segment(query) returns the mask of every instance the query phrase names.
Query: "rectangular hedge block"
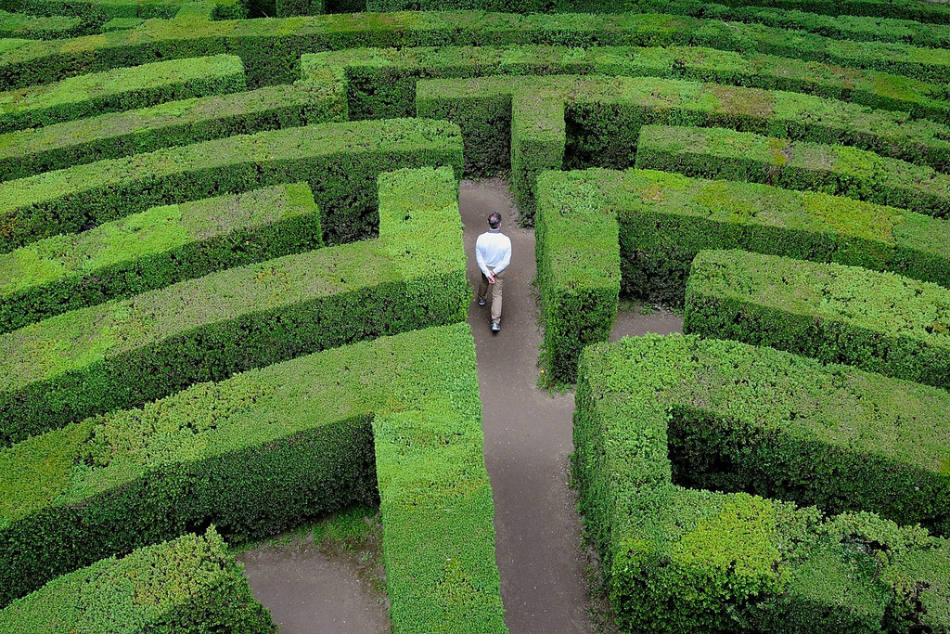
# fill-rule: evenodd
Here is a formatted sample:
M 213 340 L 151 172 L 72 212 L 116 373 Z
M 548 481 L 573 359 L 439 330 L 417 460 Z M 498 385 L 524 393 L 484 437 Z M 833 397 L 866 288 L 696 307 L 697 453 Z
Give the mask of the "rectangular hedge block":
M 950 288 L 950 222 L 899 209 L 811 192 L 799 192 L 755 184 L 695 179 L 676 174 L 643 170 L 614 171 L 594 169 L 579 172 L 548 172 L 539 179 L 538 260 L 542 321 L 546 327 L 542 351 L 554 379 L 572 382 L 576 372 L 577 353 L 588 343 L 605 340 L 612 327 L 618 295 L 681 306 L 690 266 L 697 252 L 709 248 L 746 250 L 818 262 L 831 262 L 891 272 Z M 575 226 L 585 237 L 583 241 L 571 239 Z
M 378 489 L 383 527 L 383 548 L 391 616 L 396 632 L 505 632 L 494 552 L 493 505 L 483 458 L 475 352 L 469 328 L 464 322 L 355 344 L 243 373 L 220 383 L 198 385 L 139 409 L 114 412 L 38 436 L 0 452 L 0 585 L 3 603 L 51 575 L 71 570 L 108 552 L 121 552 L 180 533 L 185 526 L 212 521 L 229 539 L 240 541 L 281 532 L 347 503 L 372 501 Z M 42 480 L 27 476 L 39 468 L 47 474 Z M 418 228 L 426 229 L 424 213 Z
M 380 238 L 294 255 L 216 273 L 131 297 L 65 313 L 0 336 L 2 392 L 0 398 L 3 444 L 97 413 L 156 399 L 196 382 L 221 379 L 239 371 L 354 341 L 463 319 L 469 293 L 457 201 L 457 183 L 450 168 L 396 172 L 413 185 L 410 213 L 404 204 L 389 203 L 387 191 L 380 194 Z
M 227 268 L 323 247 L 320 214 L 307 183 L 271 187 L 242 194 L 149 209 L 79 234 L 54 236 L 0 256 L 0 332 L 6 332 L 63 312 L 129 296 Z
M 886 375 L 950 389 L 950 294 L 946 288 L 885 272 L 876 272 L 857 267 L 815 263 L 742 251 L 701 251 L 693 261 L 685 295 L 684 332 L 768 346 L 816 358 L 826 363 L 844 363 Z
M 29 595 L 0 610 L 0 630 L 14 632 L 124 632 L 139 631 L 176 633 L 218 630 L 270 634 L 274 627 L 269 611 L 256 601 L 238 563 L 214 528 L 209 528 L 204 535 L 187 534 L 172 541 L 141 548 L 120 559 L 109 558 L 55 579 Z
M 466 149 L 466 171 L 477 176 L 510 166 L 514 188 L 527 223 L 533 221 L 535 178 L 542 170 L 569 167 L 629 167 L 633 163 L 641 125 L 656 123 L 720 126 L 800 140 L 850 145 L 942 170 L 950 166 L 950 127 L 925 120 L 910 120 L 907 114 L 876 110 L 853 104 L 801 94 L 677 80 L 640 77 L 589 77 L 567 76 L 545 77 L 516 76 L 425 80 L 417 82 L 417 116 L 452 120 L 461 126 Z M 520 146 L 537 134 L 556 135 L 564 127 L 565 149 L 562 156 L 551 152 L 535 153 Z M 508 105 L 514 102 L 533 104 L 515 113 Z M 508 155 L 519 160 L 506 162 Z
M 53 39 L 72 37 L 83 33 L 84 29 L 79 18 L 74 16 L 40 16 L 15 13 L 0 10 L 0 38 Z
M 852 147 L 801 142 L 717 128 L 642 126 L 637 145 L 636 168 L 679 172 L 690 176 L 764 183 L 790 189 L 817 191 L 909 209 L 916 212 L 943 218 L 950 216 L 950 175 L 937 172 L 930 167 L 916 165 Z
M 740 53 L 700 47 L 680 46 L 659 47 L 599 46 L 585 49 L 569 46 L 514 45 L 510 46 L 454 47 L 358 48 L 302 55 L 302 77 L 325 77 L 328 69 L 338 69 L 344 77 L 351 119 L 412 116 L 415 112 L 416 82 L 420 79 L 510 75 L 594 74 L 613 76 L 647 76 L 707 81 L 766 89 L 792 91 L 848 101 L 876 108 L 909 112 L 916 117 L 925 117 L 944 122 L 950 121 L 950 102 L 946 86 L 924 82 L 897 75 L 754 53 Z
M 139 109 L 109 114 L 7 133 L 0 135 L 0 180 L 9 180 L 105 159 L 152 151 L 165 147 L 275 129 L 347 120 L 346 99 L 341 87 L 330 84 L 298 84 L 262 88 L 254 91 L 179 100 Z
M 381 172 L 407 167 L 450 165 L 461 173 L 462 145 L 458 127 L 451 123 L 418 119 L 406 119 L 323 124 L 225 138 L 116 159 L 106 160 L 7 182 L 0 183 L 0 251 L 5 251 L 57 233 L 73 232 L 158 205 L 193 200 L 221 193 L 237 193 L 269 185 L 307 180 L 323 215 L 324 239 L 333 244 L 373 235 L 376 230 L 376 179 Z
M 676 45 L 707 46 L 722 50 L 778 55 L 840 66 L 893 73 L 944 86 L 950 78 L 950 57 L 945 49 L 934 49 L 887 42 L 853 42 L 782 29 L 672 15 L 628 12 L 611 15 L 528 15 L 433 11 L 390 15 L 346 14 L 261 20 L 189 22 L 185 28 L 174 20 L 153 20 L 133 31 L 116 32 L 58 42 L 27 43 L 0 54 L 0 86 L 21 87 L 53 81 L 78 73 L 164 59 L 225 52 L 239 55 L 246 65 L 249 86 L 288 83 L 299 77 L 301 54 L 368 46 L 381 47 L 540 44 L 571 46 L 653 46 Z
M 0 132 L 38 127 L 104 113 L 133 109 L 173 100 L 234 92 L 245 90 L 244 68 L 240 58 L 233 55 L 215 55 L 217 56 L 158 62 L 68 78 L 56 83 L 19 89 L 0 93 Z
M 904 527 L 863 511 L 827 517 L 817 510 L 739 493 L 722 493 L 682 488 L 679 483 L 718 487 L 727 479 L 738 487 L 836 511 L 842 507 L 877 509 L 903 523 L 921 521 L 947 534 L 950 482 L 946 469 L 948 392 L 736 342 L 676 336 L 646 336 L 588 347 L 581 357 L 575 417 L 573 466 L 586 526 L 601 554 L 607 589 L 622 631 L 685 632 L 901 632 L 921 626 L 936 633 L 950 629 L 950 543 L 917 527 Z

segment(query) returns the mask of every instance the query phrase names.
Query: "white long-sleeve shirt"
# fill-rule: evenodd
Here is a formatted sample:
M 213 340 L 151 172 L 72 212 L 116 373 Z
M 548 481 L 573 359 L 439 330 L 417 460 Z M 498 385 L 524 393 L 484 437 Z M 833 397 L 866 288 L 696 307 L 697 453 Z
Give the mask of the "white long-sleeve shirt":
M 498 230 L 491 230 L 482 234 L 477 238 L 475 251 L 477 264 L 482 273 L 488 277 L 489 269 L 495 274 L 499 274 L 509 266 L 511 258 L 511 240 Z

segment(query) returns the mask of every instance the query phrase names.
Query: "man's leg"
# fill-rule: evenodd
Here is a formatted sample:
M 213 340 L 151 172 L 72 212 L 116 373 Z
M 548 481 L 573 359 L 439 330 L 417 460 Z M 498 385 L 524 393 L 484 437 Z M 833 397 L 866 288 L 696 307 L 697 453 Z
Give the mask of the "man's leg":
M 495 274 L 495 282 L 492 286 L 492 296 L 491 317 L 493 323 L 500 324 L 502 314 L 503 274 Z
M 477 293 L 477 298 L 480 305 L 484 305 L 487 295 L 489 284 L 486 276 L 480 272 L 479 275 L 480 276 Z

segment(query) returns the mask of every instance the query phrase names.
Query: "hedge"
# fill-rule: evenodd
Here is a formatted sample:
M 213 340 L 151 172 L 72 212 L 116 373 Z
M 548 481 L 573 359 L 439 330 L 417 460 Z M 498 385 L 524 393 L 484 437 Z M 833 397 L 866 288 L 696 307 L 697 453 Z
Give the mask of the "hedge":
M 789 189 L 818 191 L 898 207 L 941 218 L 950 217 L 950 175 L 937 172 L 929 167 L 912 164 L 851 147 L 800 142 L 717 128 L 643 126 L 637 141 L 636 168 L 678 172 L 691 176 L 764 183 Z
M 126 18 L 119 17 L 117 18 L 113 18 L 102 25 L 101 30 L 103 32 L 107 32 L 114 31 L 137 28 L 143 24 L 144 24 L 145 20 L 141 18 L 130 17 Z
M 77 567 L 108 552 L 121 552 L 180 533 L 187 525 L 213 522 L 230 540 L 238 542 L 282 531 L 348 503 L 371 501 L 379 492 L 390 615 L 396 632 L 505 632 L 495 559 L 491 489 L 483 461 L 475 353 L 469 326 L 459 323 L 346 346 L 241 374 L 221 383 L 199 385 L 145 407 L 82 421 L 0 451 L 2 498 L 1 543 L 24 545 L 17 549 L 3 548 L 1 575 L 4 599 L 26 591 L 44 577 Z M 44 472 L 42 482 L 23 474 Z
M 320 214 L 307 183 L 259 189 L 248 193 L 149 209 L 79 234 L 60 235 L 31 244 L 0 257 L 0 332 L 6 332 L 63 312 L 141 293 L 219 270 L 323 247 Z
M 689 178 L 681 175 L 643 170 L 613 171 L 594 169 L 585 171 L 545 173 L 539 181 L 537 245 L 542 324 L 545 329 L 541 355 L 553 379 L 573 382 L 579 351 L 589 343 L 606 340 L 613 323 L 619 295 L 682 306 L 689 267 L 696 253 L 705 249 L 740 249 L 819 262 L 833 262 L 880 271 L 890 271 L 950 288 L 950 222 L 906 211 L 813 192 L 798 192 L 762 185 Z
M 135 31 L 122 31 L 60 41 L 23 43 L 0 53 L 0 86 L 21 87 L 53 81 L 74 74 L 165 59 L 222 53 L 236 54 L 244 60 L 249 87 L 290 82 L 298 78 L 301 54 L 365 46 L 381 47 L 540 44 L 571 46 L 694 45 L 750 53 L 765 53 L 843 66 L 901 74 L 942 85 L 950 79 L 950 56 L 947 51 L 893 43 L 854 42 L 774 28 L 664 14 L 572 15 L 536 15 L 494 14 L 475 11 L 386 14 L 355 14 L 231 21 L 190 21 L 187 25 L 174 21 L 151 20 Z
M 113 18 L 174 18 L 182 7 L 189 4 L 189 0 L 150 0 L 146 1 L 126 0 L 9 0 L 9 5 L 22 12 L 43 15 L 77 15 L 85 26 L 99 26 Z M 245 0 L 211 0 L 212 14 L 217 19 L 241 19 L 247 17 L 247 8 Z
M 347 120 L 345 95 L 339 86 L 331 84 L 300 84 L 267 87 L 252 91 L 174 101 L 136 110 L 108 114 L 0 135 L 0 180 L 15 179 L 98 160 L 157 150 L 166 147 L 267 130 Z
M 268 634 L 276 630 L 269 612 L 254 599 L 241 567 L 212 526 L 202 535 L 188 534 L 171 541 L 142 548 L 120 559 L 110 558 L 55 579 L 33 593 L 0 610 L 0 629 L 11 632 L 124 632 L 143 631 L 174 634 L 185 632 L 229 631 Z
M 538 77 L 515 76 L 466 79 L 430 79 L 417 82 L 417 115 L 459 123 L 465 142 L 465 171 L 478 177 L 511 167 L 513 190 L 527 224 L 533 220 L 537 175 L 545 169 L 588 167 L 628 167 L 636 154 L 640 126 L 653 122 L 727 127 L 801 140 L 848 144 L 939 169 L 950 168 L 950 126 L 923 120 L 909 120 L 907 114 L 874 110 L 861 106 L 807 95 L 679 80 L 638 77 L 588 77 L 572 76 Z M 512 104 L 526 104 L 526 108 L 514 109 Z
M 768 346 L 816 358 L 826 363 L 845 363 L 885 375 L 950 389 L 950 295 L 946 288 L 889 273 L 833 264 L 822 264 L 742 251 L 701 251 L 693 261 L 685 295 L 684 332 Z
M 306 180 L 310 185 L 323 215 L 324 239 L 329 243 L 346 242 L 376 233 L 375 190 L 377 174 L 393 169 L 431 165 L 451 165 L 461 172 L 462 144 L 456 124 L 420 119 L 407 119 L 324 124 L 231 137 L 116 159 L 105 160 L 7 182 L 0 183 L 0 251 L 7 251 L 35 240 L 59 233 L 72 232 L 147 209 L 151 206 L 193 200 L 221 193 L 238 193 L 268 185 Z
M 219 55 L 210 57 L 160 62 L 69 78 L 56 83 L 0 93 L 0 132 L 36 127 L 82 118 L 90 115 L 131 109 L 177 99 L 241 91 L 245 89 L 244 69 L 240 58 L 232 55 Z
M 0 10 L 0 38 L 53 39 L 72 37 L 84 32 L 79 18 L 71 16 L 43 16 L 27 15 Z
M 831 366 L 783 352 L 726 341 L 650 336 L 589 347 L 582 355 L 575 414 L 573 466 L 586 526 L 600 553 L 608 591 L 621 631 L 685 632 L 867 632 L 948 631 L 950 544 L 918 527 L 901 528 L 868 512 L 847 513 L 826 519 L 818 510 L 739 493 L 715 493 L 671 484 L 686 479 L 718 486 L 717 468 L 748 485 L 803 500 L 817 498 L 830 509 L 839 501 L 848 506 L 877 505 L 902 516 L 923 517 L 947 529 L 948 475 L 940 466 L 947 453 L 946 412 L 950 404 L 946 391 L 890 379 L 844 366 Z
M 437 196 L 434 203 L 411 214 L 387 208 L 386 191 L 380 194 L 380 238 L 323 249 L 214 273 L 125 299 L 71 311 L 0 336 L 2 390 L 0 394 L 0 438 L 3 444 L 94 414 L 162 397 L 195 382 L 221 379 L 236 372 L 361 339 L 462 320 L 469 296 L 452 170 L 397 171 L 412 183 L 420 206 Z
M 420 79 L 502 75 L 597 74 L 616 76 L 648 76 L 699 80 L 769 89 L 787 90 L 849 101 L 877 108 L 909 112 L 915 117 L 925 117 L 944 122 L 950 121 L 950 105 L 946 86 L 870 70 L 847 69 L 832 65 L 753 53 L 738 53 L 699 47 L 653 47 L 607 46 L 584 49 L 564 46 L 521 45 L 517 46 L 381 48 L 359 48 L 302 55 L 302 77 L 324 80 L 328 69 L 337 69 L 344 75 L 351 119 L 411 116 L 415 113 L 416 81 Z

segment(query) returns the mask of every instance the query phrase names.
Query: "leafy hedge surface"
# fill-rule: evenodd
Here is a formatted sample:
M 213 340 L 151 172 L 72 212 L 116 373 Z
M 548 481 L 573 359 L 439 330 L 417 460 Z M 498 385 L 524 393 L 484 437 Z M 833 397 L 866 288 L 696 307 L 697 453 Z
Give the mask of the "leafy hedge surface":
M 246 193 L 156 208 L 109 223 L 83 233 L 51 237 L 0 256 L 0 332 L 6 332 L 66 311 L 140 293 L 227 268 L 323 247 L 320 214 L 308 184 L 300 184 L 271 187 Z
M 298 84 L 262 88 L 258 90 L 169 102 L 141 109 L 103 115 L 0 135 L 0 180 L 14 179 L 99 160 L 152 151 L 165 147 L 273 129 L 347 120 L 345 95 L 337 85 Z
M 396 632 L 505 632 L 494 549 L 493 506 L 483 459 L 474 347 L 468 325 L 461 323 L 351 345 L 241 374 L 221 383 L 199 385 L 145 407 L 90 419 L 31 439 L 0 452 L 0 510 L 0 557 L 3 600 L 30 590 L 30 585 L 111 552 L 122 552 L 179 533 L 195 523 L 214 522 L 229 539 L 240 541 L 281 531 L 348 503 L 371 501 L 377 493 L 373 479 L 374 443 L 391 614 Z
M 915 165 L 851 147 L 800 142 L 717 128 L 642 126 L 637 146 L 636 168 L 679 172 L 691 176 L 765 183 L 790 189 L 819 191 L 899 207 L 942 218 L 950 216 L 950 175 L 937 172 L 930 167 Z
M 465 170 L 475 175 L 489 174 L 511 166 L 513 190 L 527 222 L 532 221 L 537 175 L 545 169 L 568 167 L 628 167 L 635 156 L 640 127 L 651 122 L 730 127 L 742 130 L 816 142 L 849 144 L 940 169 L 950 167 L 950 127 L 924 120 L 909 120 L 906 114 L 875 110 L 862 106 L 801 94 L 678 80 L 641 77 L 588 77 L 572 76 L 538 77 L 519 76 L 424 80 L 417 83 L 417 115 L 459 123 L 465 142 Z M 525 104 L 519 110 L 511 104 Z
M 383 16 L 360 14 L 301 17 L 281 19 L 204 22 L 150 21 L 138 29 L 54 42 L 22 42 L 0 53 L 0 85 L 18 87 L 49 82 L 77 73 L 164 59 L 221 53 L 237 54 L 244 62 L 250 87 L 291 82 L 299 77 L 299 62 L 301 54 L 363 46 L 386 47 L 467 45 L 549 44 L 571 46 L 637 45 L 652 46 L 675 45 L 707 46 L 732 51 L 765 53 L 850 67 L 895 73 L 944 85 L 950 78 L 950 57 L 945 50 L 914 47 L 902 44 L 846 41 L 782 29 L 663 14 L 573 15 L 541 15 L 489 14 L 478 12 L 401 13 Z
M 919 627 L 938 633 L 950 630 L 950 543 L 918 528 L 903 528 L 869 513 L 845 514 L 825 520 L 817 510 L 738 493 L 715 493 L 670 485 L 674 473 L 716 483 L 716 468 L 733 468 L 728 477 L 788 497 L 858 506 L 883 501 L 897 514 L 947 522 L 948 476 L 941 466 L 947 452 L 946 416 L 949 394 L 939 389 L 902 382 L 843 366 L 831 366 L 778 351 L 727 341 L 650 336 L 588 347 L 581 357 L 575 417 L 573 462 L 586 526 L 601 553 L 607 588 L 622 631 L 683 632 L 907 632 Z M 710 445 L 726 453 L 717 462 Z M 709 467 L 709 480 L 699 469 Z
M 215 529 L 210 527 L 204 535 L 188 534 L 171 541 L 139 549 L 121 559 L 109 558 L 56 579 L 37 591 L 0 610 L 0 630 L 11 632 L 149 632 L 174 634 L 225 631 L 270 634 L 275 628 L 268 611 L 255 600 L 238 564 Z
M 618 294 L 681 306 L 691 261 L 699 250 L 737 248 L 819 262 L 831 262 L 893 272 L 950 288 L 950 222 L 906 211 L 813 192 L 797 192 L 761 185 L 689 178 L 681 175 L 643 170 L 613 171 L 594 169 L 585 171 L 545 173 L 539 180 L 538 259 L 542 322 L 544 326 L 543 356 L 554 379 L 571 382 L 576 375 L 576 356 L 586 344 L 605 340 L 613 324 Z
M 70 37 L 80 34 L 83 30 L 80 19 L 72 16 L 39 16 L 14 13 L 0 10 L 0 38 L 54 39 Z
M 90 415 L 157 399 L 198 381 L 219 380 L 239 371 L 362 339 L 463 320 L 469 294 L 456 200 L 456 183 L 450 168 L 395 172 L 414 187 L 420 208 L 411 215 L 401 206 L 387 208 L 387 192 L 380 194 L 380 238 L 294 255 L 216 273 L 132 297 L 65 313 L 0 336 L 0 420 L 3 445 Z
M 887 273 L 833 264 L 820 264 L 742 251 L 702 251 L 694 258 L 686 291 L 683 331 L 772 347 L 817 358 L 826 363 L 845 363 L 890 376 L 950 389 L 950 295 L 946 288 Z
M 189 0 L 150 0 L 146 2 L 131 0 L 9 0 L 9 4 L 21 12 L 48 15 L 78 15 L 86 25 L 101 25 L 111 18 L 122 17 L 155 18 L 171 18 L 176 16 L 183 6 L 187 5 Z M 247 3 L 243 0 L 211 0 L 211 16 L 221 19 L 240 19 L 247 16 Z
M 46 237 L 105 222 L 158 205 L 197 199 L 221 193 L 236 193 L 269 185 L 308 180 L 323 215 L 324 238 L 330 243 L 346 242 L 376 233 L 376 179 L 381 172 L 406 167 L 450 165 L 461 173 L 462 147 L 458 126 L 447 122 L 416 119 L 332 123 L 236 136 L 121 158 L 102 161 L 0 183 L 0 252 Z
M 92 115 L 141 107 L 172 100 L 240 91 L 246 89 L 243 65 L 239 57 L 231 55 L 218 55 L 209 57 L 159 62 L 69 78 L 56 83 L 0 93 L 0 133 L 77 119 Z
M 328 69 L 339 68 L 345 79 L 350 118 L 355 119 L 413 116 L 415 112 L 416 81 L 425 78 L 449 78 L 502 75 L 597 74 L 616 76 L 647 76 L 701 80 L 769 89 L 787 90 L 849 101 L 877 108 L 910 112 L 916 117 L 926 117 L 945 122 L 950 120 L 950 103 L 945 86 L 879 72 L 848 69 L 822 63 L 751 53 L 745 54 L 698 47 L 646 47 L 608 46 L 583 49 L 564 46 L 521 45 L 517 46 L 381 48 L 359 48 L 302 55 L 302 77 L 325 78 Z

